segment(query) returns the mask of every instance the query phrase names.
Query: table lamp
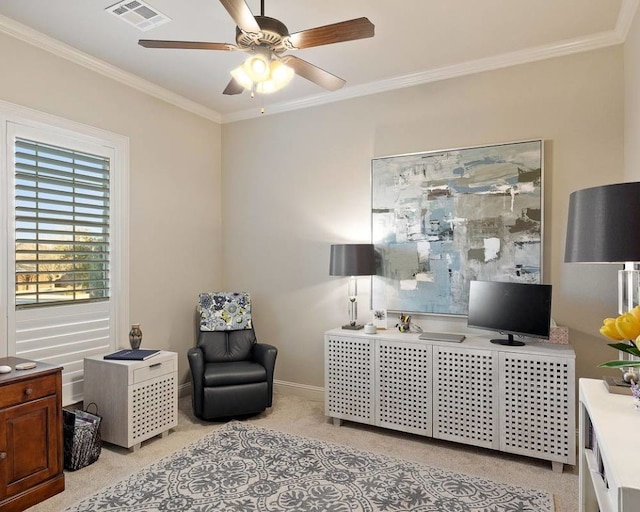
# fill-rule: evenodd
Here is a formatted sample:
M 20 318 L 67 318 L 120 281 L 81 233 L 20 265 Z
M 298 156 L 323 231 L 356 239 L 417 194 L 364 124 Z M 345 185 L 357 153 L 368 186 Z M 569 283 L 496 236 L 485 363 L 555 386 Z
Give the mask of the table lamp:
M 357 323 L 357 276 L 370 276 L 375 274 L 375 253 L 373 244 L 335 244 L 331 246 L 330 263 L 330 275 L 335 276 L 350 276 L 348 288 L 349 312 L 349 324 L 343 325 L 342 328 L 356 330 L 363 328 L 363 325 Z
M 618 271 L 618 315 L 626 313 L 639 304 L 640 271 L 637 262 L 640 262 L 640 182 L 628 182 L 584 189 L 573 192 L 570 196 L 565 254 L 565 262 L 600 263 L 614 263 L 623 264 L 623 269 Z M 620 352 L 621 357 L 628 356 Z

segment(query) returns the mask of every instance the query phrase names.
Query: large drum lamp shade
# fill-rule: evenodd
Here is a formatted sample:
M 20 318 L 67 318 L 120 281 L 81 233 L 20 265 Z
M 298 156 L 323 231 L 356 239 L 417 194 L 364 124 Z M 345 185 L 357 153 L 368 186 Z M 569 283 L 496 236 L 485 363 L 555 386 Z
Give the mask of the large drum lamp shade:
M 576 191 L 570 195 L 565 254 L 565 262 L 574 262 L 593 263 L 600 262 L 619 263 L 640 261 L 640 182 L 629 182 L 589 188 Z
M 330 275 L 335 276 L 369 276 L 376 274 L 374 244 L 335 244 L 331 246 L 330 263 Z

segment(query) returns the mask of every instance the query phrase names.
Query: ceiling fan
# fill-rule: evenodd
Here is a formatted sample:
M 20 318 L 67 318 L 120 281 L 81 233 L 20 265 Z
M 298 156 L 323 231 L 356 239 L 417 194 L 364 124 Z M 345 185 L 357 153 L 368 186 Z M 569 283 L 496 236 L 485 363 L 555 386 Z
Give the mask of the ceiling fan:
M 290 50 L 295 50 L 372 37 L 374 33 L 374 25 L 365 17 L 350 20 L 305 30 L 290 34 L 287 28 L 281 21 L 264 15 L 264 0 L 261 0 L 261 16 L 254 16 L 244 0 L 219 0 L 237 25 L 236 30 L 236 44 L 208 42 L 153 40 L 142 39 L 137 43 L 146 48 L 187 49 L 196 49 L 230 51 L 244 51 L 250 54 L 246 62 L 231 72 L 232 78 L 222 93 L 228 95 L 241 94 L 246 88 L 252 92 L 267 93 L 280 89 L 296 74 L 330 91 L 340 89 L 346 81 L 304 60 L 284 53 Z

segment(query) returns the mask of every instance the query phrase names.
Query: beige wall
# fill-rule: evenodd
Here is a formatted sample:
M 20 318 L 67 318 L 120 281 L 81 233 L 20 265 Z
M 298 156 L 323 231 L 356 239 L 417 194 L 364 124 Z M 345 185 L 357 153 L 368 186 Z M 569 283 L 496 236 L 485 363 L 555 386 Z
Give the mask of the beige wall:
M 637 10 L 624 47 L 625 105 L 625 124 L 624 128 L 625 138 L 625 181 L 640 181 L 640 10 Z
M 3 70 L 0 82 L 0 99 L 127 136 L 130 140 L 130 321 L 141 323 L 144 335 L 143 345 L 176 351 L 179 355 L 179 370 L 182 383 L 188 380 L 186 350 L 194 344 L 194 310 L 198 291 L 221 286 L 221 211 L 219 199 L 221 176 L 221 130 L 218 124 L 189 113 L 15 39 L 0 34 L 0 60 Z M 120 333 L 122 346 L 128 346 L 127 331 Z
M 346 280 L 328 276 L 330 243 L 367 241 L 370 237 L 370 159 L 375 156 L 538 138 L 545 138 L 545 213 L 544 256 L 545 281 L 554 285 L 553 314 L 558 323 L 569 326 L 577 357 L 578 376 L 602 376 L 596 364 L 614 356 L 598 333 L 602 318 L 616 313 L 616 269 L 609 266 L 575 265 L 563 263 L 568 195 L 575 189 L 623 180 L 623 51 L 621 46 L 341 102 L 303 110 L 223 125 L 224 282 L 227 288 L 252 291 L 258 337 L 279 347 L 277 379 L 313 386 L 323 386 L 323 332 L 346 322 Z M 418 318 L 418 323 L 433 330 L 449 326 L 464 327 L 464 321 L 431 316 Z M 368 295 L 361 293 L 361 318 L 368 319 Z M 369 283 L 362 281 L 360 290 L 365 291 Z
M 545 184 L 545 281 L 554 284 L 554 318 L 571 329 L 571 337 L 578 356 L 578 375 L 598 377 L 602 372 L 594 366 L 612 355 L 597 332 L 602 318 L 615 313 L 615 267 L 563 264 L 568 195 L 573 189 L 623 180 L 623 48 L 616 47 L 317 107 L 220 126 L 16 40 L 0 35 L 0 60 L 11 73 L 4 73 L 0 85 L 0 99 L 129 136 L 131 145 L 131 307 L 131 320 L 142 323 L 146 344 L 179 352 L 181 381 L 187 381 L 186 349 L 194 343 L 194 300 L 199 290 L 221 288 L 252 291 L 257 332 L 260 338 L 280 347 L 276 379 L 311 386 L 323 386 L 322 332 L 346 321 L 346 280 L 327 276 L 330 243 L 366 241 L 370 238 L 370 159 L 376 156 L 536 138 L 546 139 Z M 464 321 L 430 316 L 417 319 L 426 328 L 464 327 Z M 361 319 L 368 319 L 367 279 L 361 280 Z M 640 45 L 627 43 L 627 55 Z

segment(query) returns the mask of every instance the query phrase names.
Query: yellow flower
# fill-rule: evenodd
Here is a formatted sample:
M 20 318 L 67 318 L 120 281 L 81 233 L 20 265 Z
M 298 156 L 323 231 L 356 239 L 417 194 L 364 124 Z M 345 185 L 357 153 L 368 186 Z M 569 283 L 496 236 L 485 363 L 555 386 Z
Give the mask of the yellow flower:
M 629 312 L 632 314 L 639 320 L 640 320 L 640 305 L 635 307 Z
M 620 335 L 625 339 L 635 340 L 640 334 L 640 321 L 634 314 L 630 313 L 626 313 L 619 316 L 615 321 L 615 325 Z
M 617 341 L 623 340 L 625 337 L 621 336 L 616 327 L 616 319 L 612 318 L 606 318 L 603 320 L 603 324 L 600 329 L 600 333 L 604 336 Z

